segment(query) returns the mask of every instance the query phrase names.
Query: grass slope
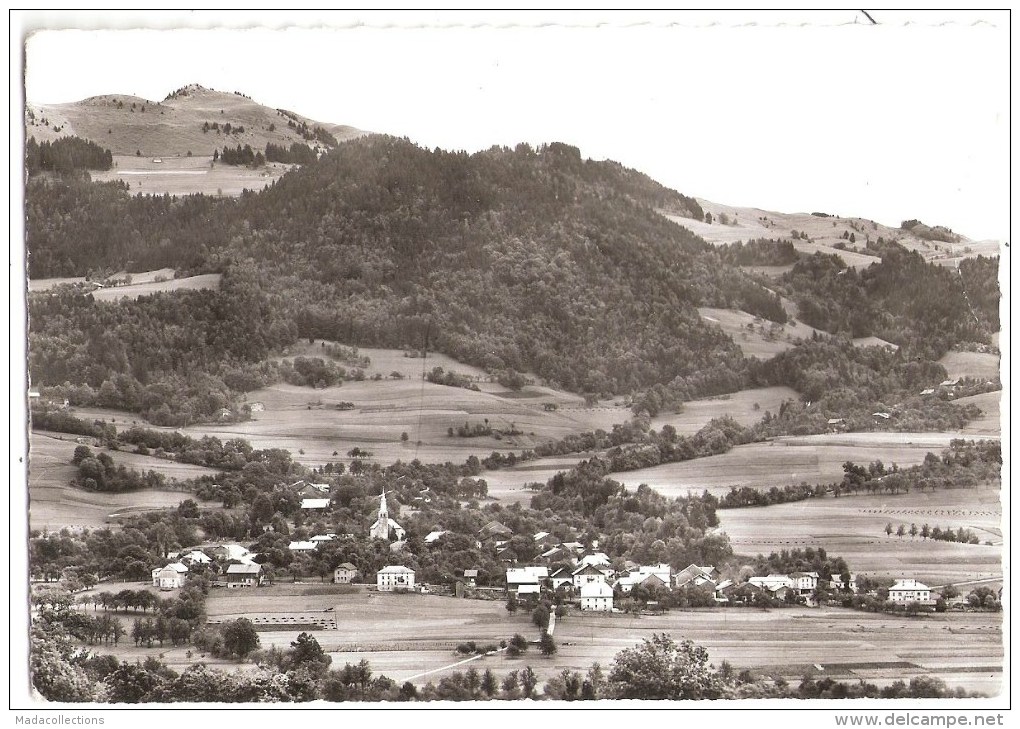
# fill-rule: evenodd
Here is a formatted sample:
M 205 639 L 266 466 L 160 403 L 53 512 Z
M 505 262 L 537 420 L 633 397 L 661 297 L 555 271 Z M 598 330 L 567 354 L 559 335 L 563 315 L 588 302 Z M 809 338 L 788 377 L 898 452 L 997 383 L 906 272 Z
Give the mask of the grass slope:
M 95 142 L 119 155 L 134 155 L 140 151 L 143 157 L 186 155 L 211 156 L 215 149 L 248 145 L 263 150 L 268 142 L 289 147 L 293 142 L 306 142 L 296 130 L 288 126 L 288 118 L 279 111 L 262 105 L 246 97 L 191 85 L 180 94 L 158 102 L 128 95 L 103 95 L 71 103 L 52 105 L 28 105 L 35 119 L 26 118 L 26 137 L 34 136 L 40 142 L 70 135 L 76 135 Z M 321 126 L 340 141 L 361 136 L 364 132 L 347 126 L 319 122 L 294 114 L 294 118 L 310 127 Z M 245 127 L 244 133 L 227 135 L 214 131 L 202 132 L 203 122 Z M 44 118 L 50 123 L 46 126 L 41 125 Z
M 31 529 L 45 529 L 53 531 L 66 527 L 82 527 L 97 528 L 108 525 L 108 518 L 111 514 L 131 510 L 143 510 L 175 507 L 191 495 L 185 492 L 170 490 L 149 490 L 121 493 L 86 492 L 69 486 L 69 482 L 76 475 L 76 468 L 71 465 L 71 458 L 77 445 L 74 435 L 33 431 L 31 435 L 28 477 L 29 499 L 29 524 Z M 105 451 L 120 465 L 139 470 L 154 470 L 181 479 L 216 473 L 211 469 L 118 451 Z M 202 503 L 203 508 L 219 505 Z
M 809 254 L 819 251 L 840 256 L 849 267 L 864 268 L 880 259 L 863 252 L 866 237 L 896 239 L 907 249 L 918 252 L 926 259 L 945 265 L 957 266 L 960 260 L 979 255 L 990 256 L 999 254 L 1001 244 L 997 241 L 971 241 L 966 239 L 954 244 L 923 239 L 910 232 L 858 217 L 822 217 L 804 213 L 784 213 L 757 208 L 726 205 L 699 198 L 698 203 L 714 217 L 713 224 L 666 215 L 714 245 L 719 245 L 762 238 L 790 238 L 793 231 L 806 232 L 810 240 L 795 240 L 794 244 L 798 251 Z M 720 214 L 725 214 L 731 221 L 730 226 L 718 223 Z M 854 234 L 857 242 L 851 243 L 842 237 L 845 232 Z M 835 244 L 844 244 L 848 249 L 843 250 L 835 248 Z

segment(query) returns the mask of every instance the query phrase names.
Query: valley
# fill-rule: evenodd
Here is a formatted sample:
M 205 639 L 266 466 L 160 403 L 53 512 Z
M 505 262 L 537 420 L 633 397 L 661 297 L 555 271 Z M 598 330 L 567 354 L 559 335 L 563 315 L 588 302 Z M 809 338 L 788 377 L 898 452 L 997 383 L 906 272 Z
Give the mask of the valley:
M 30 432 L 26 485 L 36 613 L 70 644 L 114 656 L 122 667 L 53 661 L 98 695 L 137 670 L 161 686 L 143 700 L 165 700 L 169 678 L 201 662 L 289 697 L 389 700 L 489 667 L 501 677 L 529 665 L 540 684 L 552 685 L 598 661 L 606 672 L 623 651 L 660 632 L 705 646 L 713 665 L 709 670 L 734 698 L 743 685 L 774 691 L 810 677 L 885 686 L 917 676 L 992 695 L 1001 689 L 1003 660 L 1003 534 L 998 245 L 905 220 L 901 229 L 856 217 L 779 213 L 686 196 L 618 163 L 582 158 L 580 150 L 564 143 L 494 147 L 468 155 L 268 108 L 237 92 L 220 93 L 193 83 L 161 101 L 109 95 L 26 110 Z M 291 663 L 300 633 L 308 632 L 331 662 L 303 674 Z M 472 657 L 456 652 L 463 642 L 498 643 L 519 634 L 533 642 L 521 658 L 512 649 Z M 396 683 L 351 679 L 359 660 Z M 918 580 L 917 598 L 894 597 L 897 580 Z M 249 651 L 233 643 L 236 631 L 258 634 Z M 124 597 L 100 608 L 88 599 L 109 591 Z M 110 615 L 128 629 L 112 646 Z M 131 606 L 131 592 L 160 596 Z M 745 676 L 714 673 L 723 661 Z M 947 540 L 912 528 L 930 524 Z M 777 574 L 790 584 L 758 584 Z

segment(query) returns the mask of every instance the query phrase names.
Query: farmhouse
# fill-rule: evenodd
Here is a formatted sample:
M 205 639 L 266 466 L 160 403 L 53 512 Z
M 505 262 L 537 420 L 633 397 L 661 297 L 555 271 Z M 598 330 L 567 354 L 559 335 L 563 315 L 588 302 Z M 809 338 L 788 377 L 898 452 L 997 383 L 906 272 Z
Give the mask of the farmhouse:
M 596 552 L 582 557 L 579 563 L 581 565 L 592 565 L 604 569 L 609 568 L 610 564 L 610 558 L 604 553 L 600 552 Z
M 602 611 L 611 612 L 613 609 L 613 590 L 609 585 L 603 582 L 593 582 L 584 585 L 581 589 L 580 594 L 580 601 L 581 609 L 585 611 Z
M 517 568 L 508 568 L 506 574 L 507 593 L 524 594 L 538 592 L 538 589 L 532 590 L 532 588 L 540 588 L 542 584 L 548 577 L 548 568 L 544 566 L 528 566 Z M 524 592 L 520 591 L 523 586 L 525 588 Z
M 348 562 L 344 562 L 335 568 L 333 582 L 339 584 L 350 584 L 355 580 L 358 574 L 357 568 L 352 564 Z
M 449 532 L 442 530 L 440 531 L 433 531 L 426 535 L 424 539 L 424 544 L 431 544 L 439 540 L 443 536 Z
M 603 570 L 591 564 L 583 563 L 572 572 L 572 581 L 573 585 L 576 589 L 580 589 L 584 585 L 596 582 L 607 584 L 607 576 Z
M 490 521 L 479 530 L 477 547 L 480 547 L 491 540 L 496 540 L 498 541 L 507 539 L 514 533 L 509 528 L 497 521 Z
M 700 566 L 692 564 L 673 575 L 673 583 L 676 588 L 691 587 L 695 587 L 709 582 L 715 585 L 718 577 L 718 571 L 712 566 Z
M 227 561 L 234 561 L 248 564 L 253 562 L 254 555 L 249 550 L 242 546 L 237 544 L 216 545 L 208 550 L 215 558 Z
M 929 587 L 913 579 L 899 579 L 889 590 L 889 599 L 894 602 L 900 603 L 917 602 L 926 602 L 931 600 L 931 592 Z
M 614 586 L 618 588 L 625 594 L 629 594 L 634 586 L 641 584 L 648 588 L 669 588 L 671 579 L 671 567 L 667 564 L 662 563 L 652 566 L 642 566 L 621 577 Z
M 318 545 L 314 542 L 310 541 L 291 541 L 288 546 L 288 549 L 293 552 L 307 552 L 314 551 Z
M 188 570 L 186 566 L 179 562 L 174 562 L 162 568 L 157 568 L 152 571 L 152 585 L 162 590 L 169 590 L 183 587 Z
M 829 583 L 829 589 L 833 591 L 840 591 L 840 592 L 848 590 L 856 594 L 857 590 L 856 575 L 851 573 L 848 577 L 850 577 L 846 585 L 840 575 L 833 575 Z
M 817 572 L 795 572 L 790 575 L 790 579 L 793 581 L 793 588 L 797 590 L 798 594 L 803 595 L 809 595 L 813 593 L 818 586 L 819 576 Z
M 613 588 L 618 588 L 624 594 L 628 594 L 638 585 L 650 590 L 669 589 L 669 582 L 655 573 L 644 572 L 639 570 L 639 571 L 626 575 L 618 580 Z
M 255 587 L 262 585 L 263 577 L 261 573 L 261 565 L 253 563 L 251 564 L 232 564 L 228 566 L 225 575 L 225 581 L 228 588 Z
M 472 587 L 476 586 L 478 575 L 478 569 L 465 569 L 463 573 L 463 577 L 466 582 L 468 586 Z
M 179 561 L 186 565 L 195 564 L 208 564 L 212 562 L 212 559 L 200 550 L 193 550 L 180 556 Z
M 377 572 L 377 589 L 380 591 L 412 591 L 414 588 L 414 581 L 415 575 L 414 571 L 404 566 L 388 566 Z
M 404 539 L 406 532 L 398 523 L 389 517 L 385 493 L 384 489 L 380 498 L 380 505 L 377 519 L 370 528 L 369 536 L 373 539 L 381 539 L 390 542 L 391 536 L 395 536 L 397 541 L 401 541 Z
M 569 586 L 573 585 L 572 576 L 570 570 L 565 567 L 560 567 L 550 574 L 551 587 L 554 591 L 565 584 Z
M 303 498 L 301 504 L 301 509 L 306 510 L 319 510 L 328 508 L 330 504 L 330 500 L 327 498 Z

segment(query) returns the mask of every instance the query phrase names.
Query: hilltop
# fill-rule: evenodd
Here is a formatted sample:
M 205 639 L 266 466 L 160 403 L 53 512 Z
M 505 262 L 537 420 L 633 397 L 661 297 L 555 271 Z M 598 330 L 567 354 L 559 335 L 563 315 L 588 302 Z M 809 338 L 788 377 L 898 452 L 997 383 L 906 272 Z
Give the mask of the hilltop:
M 267 143 L 286 146 L 299 141 L 324 151 L 337 143 L 360 136 L 365 133 L 350 126 L 316 121 L 287 110 L 267 107 L 238 92 L 227 93 L 192 84 L 172 92 L 160 102 L 126 94 L 101 95 L 70 103 L 46 105 L 28 105 L 26 109 L 26 137 L 42 142 L 73 135 L 92 141 L 112 151 L 115 156 L 140 155 L 144 157 L 175 156 L 210 156 L 219 148 L 249 145 L 254 149 L 264 149 Z

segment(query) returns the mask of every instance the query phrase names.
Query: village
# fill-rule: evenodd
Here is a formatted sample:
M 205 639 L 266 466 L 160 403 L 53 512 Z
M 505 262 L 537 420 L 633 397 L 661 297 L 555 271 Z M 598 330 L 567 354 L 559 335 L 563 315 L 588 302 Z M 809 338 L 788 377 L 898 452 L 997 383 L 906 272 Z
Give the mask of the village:
M 428 584 L 417 581 L 415 571 L 399 562 L 406 531 L 390 516 L 385 491 L 380 497 L 379 512 L 366 537 L 387 543 L 395 560 L 373 574 L 363 574 L 349 561 L 341 561 L 331 570 L 333 585 L 357 585 L 369 591 L 447 595 L 459 598 L 508 599 L 508 609 L 536 605 L 543 599 L 584 611 L 613 613 L 686 607 L 759 606 L 850 604 L 842 599 L 856 596 L 880 599 L 887 609 L 920 612 L 968 605 L 958 590 L 949 584 L 946 596 L 909 576 L 894 580 L 891 585 L 861 590 L 855 573 L 827 574 L 816 571 L 771 572 L 765 575 L 743 574 L 726 577 L 716 566 L 691 564 L 681 568 L 665 563 L 645 565 L 613 559 L 599 548 L 599 540 L 559 542 L 550 532 L 540 531 L 530 536 L 539 552 L 534 564 L 516 564 L 508 544 L 513 531 L 498 521 L 490 521 L 475 536 L 476 548 L 489 551 L 506 564 L 505 580 L 479 581 L 479 569 L 456 569 L 456 578 L 451 584 Z M 236 543 L 201 546 L 167 555 L 168 564 L 152 568 L 152 586 L 164 592 L 184 588 L 191 573 L 205 576 L 213 588 L 258 588 L 271 584 L 257 554 Z M 291 553 L 310 553 L 337 539 L 355 540 L 356 535 L 328 532 L 288 543 Z M 302 510 L 319 510 L 328 507 L 329 498 L 307 497 L 302 499 Z M 302 482 L 292 486 L 328 494 L 328 485 Z M 425 544 L 435 544 L 449 532 L 433 531 L 424 538 Z

